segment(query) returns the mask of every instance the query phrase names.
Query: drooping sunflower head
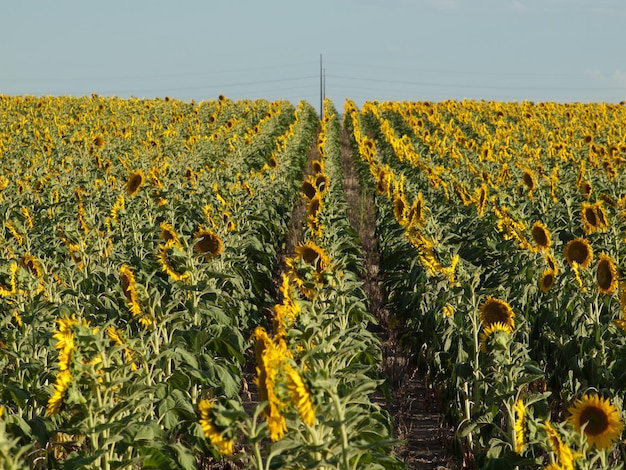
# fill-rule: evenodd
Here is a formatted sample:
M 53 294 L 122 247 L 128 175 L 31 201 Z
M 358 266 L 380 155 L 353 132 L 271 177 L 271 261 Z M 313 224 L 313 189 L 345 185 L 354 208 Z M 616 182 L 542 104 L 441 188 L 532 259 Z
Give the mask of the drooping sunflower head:
M 99 135 L 94 138 L 93 143 L 95 147 L 101 149 L 104 147 L 105 141 L 103 136 L 101 135 Z
M 40 264 L 38 260 L 29 254 L 24 254 L 20 260 L 20 265 L 26 269 L 34 276 L 38 278 L 42 276 L 43 272 Z
M 581 182 L 580 186 L 580 190 L 583 195 L 588 198 L 591 196 L 593 189 L 592 183 L 587 180 Z
M 137 302 L 138 296 L 137 298 L 136 283 L 135 278 L 132 269 L 129 265 L 124 264 L 120 269 L 120 275 L 121 287 L 124 294 L 128 303 L 135 305 Z
M 308 199 L 312 199 L 317 193 L 317 189 L 315 185 L 315 181 L 311 178 L 309 176 L 303 183 L 301 188 L 302 192 Z
M 145 179 L 144 172 L 140 169 L 132 173 L 128 180 L 126 187 L 126 192 L 129 197 L 133 197 L 137 194 Z
M 595 214 L 596 212 L 596 217 L 600 226 L 600 230 L 604 231 L 604 229 L 608 228 L 609 224 L 608 218 L 606 212 L 602 206 L 602 201 L 598 201 L 598 202 L 594 204 Z
M 502 349 L 506 348 L 508 342 L 509 342 L 512 331 L 512 327 L 502 322 L 497 322 L 489 325 L 483 329 L 480 339 L 480 348 L 483 353 L 489 353 L 489 345 L 491 345 L 493 349 Z
M 276 156 L 273 154 L 272 154 L 268 162 L 269 167 L 272 169 L 276 169 L 278 166 L 278 162 Z
M 583 203 L 581 211 L 580 216 L 583 222 L 584 230 L 586 234 L 590 234 L 595 232 L 599 230 L 600 223 L 597 216 L 596 210 L 594 205 L 587 203 Z
M 554 271 L 550 269 L 546 269 L 543 273 L 539 281 L 539 287 L 542 292 L 548 292 L 553 285 L 556 277 Z
M 586 268 L 589 266 L 593 258 L 593 253 L 592 248 L 586 239 L 580 238 L 572 239 L 565 245 L 564 252 L 564 256 L 570 266 L 575 262 L 581 267 Z
M 172 240 L 176 245 L 180 245 L 179 239 L 172 225 L 166 222 L 162 222 L 160 226 L 161 230 L 160 237 L 166 243 Z
M 531 235 L 535 244 L 536 248 L 539 250 L 548 250 L 551 245 L 551 238 L 550 233 L 546 227 L 540 221 L 536 221 L 531 229 Z
M 223 250 L 223 245 L 222 241 L 218 236 L 218 235 L 210 230 L 200 228 L 199 230 L 194 233 L 194 237 L 197 241 L 194 245 L 195 250 L 206 259 L 210 261 L 221 254 Z
M 597 264 L 596 271 L 597 284 L 599 292 L 609 295 L 617 291 L 619 274 L 615 261 L 610 256 L 603 252 L 599 257 Z
M 323 161 L 319 160 L 316 160 L 312 161 L 311 166 L 313 173 L 316 174 L 324 172 L 324 165 Z
M 389 192 L 391 175 L 385 168 L 379 169 L 377 180 L 376 189 L 379 194 L 386 194 Z
M 503 300 L 488 296 L 481 306 L 480 309 L 480 317 L 484 327 L 485 328 L 497 323 L 501 323 L 512 329 L 514 326 L 514 320 L 515 314 L 509 304 Z
M 296 255 L 306 263 L 314 267 L 318 273 L 323 272 L 330 264 L 330 259 L 323 249 L 311 241 L 299 244 L 295 249 Z
M 318 215 L 321 210 L 323 206 L 321 195 L 318 193 L 312 198 L 311 198 L 307 207 L 307 218 L 317 219 Z
M 315 177 L 315 186 L 318 192 L 323 193 L 328 189 L 330 180 L 327 174 L 322 172 L 323 173 L 318 173 Z
M 624 423 L 620 412 L 608 399 L 602 398 L 595 394 L 587 394 L 581 399 L 576 400 L 573 406 L 567 409 L 570 414 L 568 421 L 575 429 L 579 433 L 584 426 L 583 431 L 591 448 L 595 446 L 598 449 L 607 449 L 620 438 L 624 427 Z
M 407 214 L 407 204 L 405 200 L 403 192 L 399 191 L 396 191 L 393 202 L 394 211 L 394 215 L 396 219 L 400 225 L 404 226 L 408 223 Z
M 553 272 L 555 276 L 558 275 L 558 266 L 556 261 L 552 254 L 548 251 L 546 251 L 545 254 L 545 260 L 548 267 Z
M 424 221 L 425 217 L 425 207 L 422 193 L 420 192 L 414 201 L 408 213 L 407 218 L 407 223 L 411 225 L 422 225 Z
M 523 173 L 522 180 L 524 184 L 527 188 L 530 193 L 536 189 L 536 182 L 534 173 L 530 168 L 526 168 Z
M 474 200 L 479 216 L 481 216 L 484 212 L 488 198 L 488 187 L 486 183 L 483 183 L 479 189 L 476 192 Z

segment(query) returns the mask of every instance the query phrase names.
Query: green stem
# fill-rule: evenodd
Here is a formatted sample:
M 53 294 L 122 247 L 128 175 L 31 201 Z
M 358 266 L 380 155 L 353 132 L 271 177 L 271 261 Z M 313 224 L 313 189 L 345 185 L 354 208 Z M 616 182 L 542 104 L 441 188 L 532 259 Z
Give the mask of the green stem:
M 347 470 L 349 469 L 348 446 L 348 438 L 346 429 L 345 424 L 345 418 L 344 411 L 339 400 L 339 398 L 333 391 L 331 395 L 340 424 L 340 428 L 342 443 L 342 451 L 343 467 Z

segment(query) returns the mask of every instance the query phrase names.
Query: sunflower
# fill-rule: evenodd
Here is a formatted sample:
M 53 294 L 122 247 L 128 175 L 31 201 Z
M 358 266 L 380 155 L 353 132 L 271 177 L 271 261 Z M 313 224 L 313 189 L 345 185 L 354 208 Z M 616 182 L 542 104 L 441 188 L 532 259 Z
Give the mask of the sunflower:
M 442 315 L 445 317 L 453 317 L 455 311 L 453 306 L 449 304 L 447 304 L 442 307 Z
M 268 405 L 264 409 L 264 415 L 269 428 L 272 441 L 278 441 L 287 431 L 285 418 L 281 412 L 284 406 L 278 395 L 277 387 L 286 359 L 291 356 L 284 340 L 273 341 L 263 327 L 258 327 L 254 330 L 256 367 L 257 375 L 254 380 L 258 390 L 260 402 L 268 401 Z
M 594 446 L 598 449 L 607 449 L 616 441 L 620 438 L 624 427 L 624 423 L 619 410 L 607 399 L 602 398 L 595 394 L 586 394 L 582 399 L 578 399 L 571 408 L 567 408 L 570 414 L 568 421 L 578 433 L 584 425 L 584 433 L 590 446 Z
M 526 168 L 524 171 L 522 178 L 522 181 L 527 188 L 530 194 L 531 193 L 536 189 L 536 181 L 534 173 L 530 168 Z
M 405 226 L 408 222 L 407 213 L 407 204 L 404 195 L 402 191 L 396 191 L 394 196 L 393 205 L 394 211 L 394 215 L 397 221 L 401 226 Z
M 318 273 L 323 272 L 330 264 L 330 259 L 324 250 L 313 242 L 311 240 L 304 243 L 300 243 L 295 249 L 296 255 L 308 264 L 314 267 Z
M 166 243 L 171 240 L 174 244 L 180 246 L 180 242 L 178 237 L 172 225 L 164 221 L 160 225 L 161 230 L 160 234 L 160 238 Z
M 144 182 L 145 178 L 143 171 L 140 169 L 131 174 L 128 180 L 126 187 L 126 192 L 129 197 L 134 197 L 138 193 L 140 188 Z
M 501 322 L 495 322 L 486 326 L 480 336 L 480 350 L 484 353 L 488 353 L 488 344 L 491 337 L 493 340 L 493 345 L 498 349 L 505 349 L 512 331 L 512 327 L 511 326 Z
M 531 235 L 535 244 L 536 250 L 541 251 L 548 250 L 551 245 L 551 237 L 549 232 L 545 225 L 538 221 L 536 221 L 533 225 L 531 229 Z
M 600 231 L 604 231 L 608 228 L 609 224 L 608 219 L 606 212 L 602 206 L 602 201 L 599 201 L 594 204 L 594 209 L 596 213 L 596 216 L 600 226 Z
M 131 308 L 132 313 L 135 315 L 141 313 L 141 308 L 138 301 L 138 296 L 137 294 L 135 277 L 131 267 L 125 264 L 120 269 L 121 286 L 127 302 Z
M 378 172 L 376 188 L 379 194 L 388 194 L 390 187 L 390 180 L 392 176 L 386 168 L 381 168 Z
M 551 425 L 549 421 L 546 421 L 543 426 L 547 436 L 549 444 L 561 465 L 555 465 L 555 469 L 565 469 L 572 470 L 575 468 L 574 463 L 576 459 L 582 457 L 582 454 L 573 452 L 566 443 L 563 442 L 556 429 Z
M 316 160 L 312 161 L 311 166 L 313 173 L 316 174 L 324 172 L 324 165 L 323 161 L 319 160 Z
M 201 415 L 199 422 L 205 437 L 209 439 L 212 445 L 214 445 L 222 455 L 233 455 L 233 441 L 224 436 L 222 432 L 221 433 L 213 422 L 212 413 L 213 406 L 209 400 L 203 399 L 199 402 L 198 407 Z
M 519 398 L 516 403 L 514 407 L 516 417 L 514 426 L 515 432 L 515 451 L 518 455 L 522 453 L 525 445 L 525 419 L 526 409 L 524 404 L 523 399 Z
M 309 426 L 313 426 L 315 423 L 315 414 L 310 392 L 300 373 L 288 364 L 287 364 L 285 368 L 287 379 L 287 386 L 293 403 L 298 410 L 300 416 L 303 422 Z
M 512 330 L 514 326 L 514 320 L 515 314 L 509 304 L 502 300 L 488 296 L 481 306 L 480 309 L 480 317 L 484 327 L 486 328 L 496 323 L 500 323 L 508 327 Z
M 587 268 L 593 259 L 593 250 L 587 240 L 580 237 L 569 241 L 565 246 L 564 251 L 564 256 L 571 267 L 575 261 L 580 267 Z
M 617 267 L 613 259 L 605 253 L 602 253 L 599 257 L 596 267 L 596 274 L 598 291 L 604 294 L 610 295 L 616 291 L 618 286 L 618 279 L 619 275 Z
M 278 166 L 278 162 L 275 155 L 273 154 L 272 154 L 269 159 L 268 164 L 271 169 L 276 169 Z
M 95 147 L 101 149 L 104 147 L 105 141 L 104 137 L 101 135 L 99 135 L 94 138 L 93 143 Z
M 314 197 L 310 199 L 307 208 L 307 218 L 313 219 L 317 219 L 320 212 L 323 206 L 321 195 L 318 192 Z
M 174 239 L 170 239 L 164 244 L 160 246 L 158 255 L 162 270 L 168 274 L 174 281 L 186 281 L 190 276 L 189 271 L 181 272 L 173 266 L 169 258 L 169 254 L 177 249 L 180 250 L 180 246 Z
M 556 261 L 552 255 L 549 251 L 546 251 L 545 256 L 545 260 L 548 267 L 553 272 L 555 276 L 558 275 L 558 266 Z
M 223 250 L 223 243 L 217 234 L 209 230 L 200 228 L 197 232 L 194 233 L 194 238 L 197 240 L 193 248 L 206 259 L 210 261 L 221 254 Z
M 38 278 L 42 276 L 43 272 L 40 264 L 36 258 L 31 255 L 27 253 L 22 256 L 19 262 L 22 267 L 26 269 L 34 276 Z
M 329 186 L 330 180 L 327 174 L 323 173 L 320 173 L 315 176 L 314 182 L 315 180 L 315 188 L 316 186 L 318 192 L 323 193 L 321 194 L 325 193 Z
M 474 200 L 479 216 L 482 216 L 484 212 L 488 198 L 488 187 L 486 183 L 483 183 L 480 188 L 478 188 L 475 194 Z
M 593 187 L 590 181 L 584 180 L 586 181 L 582 181 L 579 187 L 581 192 L 585 197 L 589 198 L 593 190 Z
M 310 177 L 309 177 L 303 182 L 301 190 L 303 194 L 304 194 L 306 198 L 311 199 L 317 194 L 317 190 L 316 188 L 314 179 Z
M 596 210 L 596 204 L 590 204 L 585 202 L 582 205 L 580 216 L 583 222 L 584 233 L 588 235 L 593 233 L 598 232 L 602 229 L 602 224 L 598 217 L 598 213 Z
M 66 369 L 59 372 L 56 377 L 56 381 L 54 385 L 54 390 L 53 394 L 48 401 L 46 411 L 46 415 L 49 416 L 59 413 L 63 400 L 66 391 L 70 383 L 72 377 L 70 371 Z
M 553 285 L 555 280 L 555 272 L 550 269 L 546 269 L 543 273 L 539 281 L 539 286 L 541 291 L 545 293 L 548 292 Z
M 422 192 L 419 192 L 411 207 L 407 216 L 407 221 L 408 225 L 422 225 L 424 221 L 425 215 L 425 210 Z

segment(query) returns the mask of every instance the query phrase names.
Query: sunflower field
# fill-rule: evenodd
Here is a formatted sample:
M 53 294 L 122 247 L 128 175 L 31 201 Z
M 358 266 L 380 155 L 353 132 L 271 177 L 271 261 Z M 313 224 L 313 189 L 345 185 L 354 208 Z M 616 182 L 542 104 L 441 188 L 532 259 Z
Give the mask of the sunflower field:
M 0 97 L 0 370 L 0 465 L 4 468 L 296 468 L 385 469 L 406 467 L 395 455 L 394 422 L 379 398 L 389 395 L 389 382 L 382 372 L 382 348 L 363 283 L 364 262 L 357 233 L 348 222 L 340 135 L 347 136 L 361 187 L 375 201 L 377 239 L 388 306 L 404 346 L 437 395 L 447 424 L 454 429 L 453 451 L 469 468 L 620 468 L 626 454 L 622 439 L 626 360 L 626 284 L 622 271 L 626 231 L 626 109 L 623 105 L 477 102 L 367 102 L 359 109 L 347 99 L 342 121 L 332 101 L 326 98 L 321 120 L 308 102 L 215 99 L 196 103 L 168 99 L 87 97 Z M 285 252 L 294 206 L 303 208 L 295 245 Z
M 626 283 L 623 278 L 626 226 L 626 134 L 626 106 L 603 104 L 512 103 L 467 101 L 421 102 L 367 102 L 360 111 L 350 100 L 345 103 L 344 125 L 351 135 L 354 159 L 362 181 L 376 200 L 378 240 L 390 305 L 398 323 L 404 325 L 404 343 L 437 390 L 448 422 L 454 427 L 454 442 L 466 465 L 482 468 L 622 468 L 626 448 L 621 440 L 626 382 L 624 355 L 626 343 Z

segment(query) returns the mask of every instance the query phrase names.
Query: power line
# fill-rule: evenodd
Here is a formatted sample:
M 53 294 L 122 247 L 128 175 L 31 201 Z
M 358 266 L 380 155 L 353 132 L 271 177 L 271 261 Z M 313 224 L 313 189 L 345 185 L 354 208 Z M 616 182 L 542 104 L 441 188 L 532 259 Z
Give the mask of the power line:
M 452 84 L 433 82 L 425 82 L 397 80 L 375 79 L 370 78 L 343 76 L 341 75 L 329 75 L 330 77 L 345 80 L 362 81 L 369 82 L 393 84 L 414 85 L 441 88 L 474 89 L 490 89 L 513 90 L 553 91 L 625 91 L 626 87 L 574 87 L 558 86 L 550 87 L 542 86 L 538 87 L 528 86 L 513 86 L 491 85 L 480 85 Z

